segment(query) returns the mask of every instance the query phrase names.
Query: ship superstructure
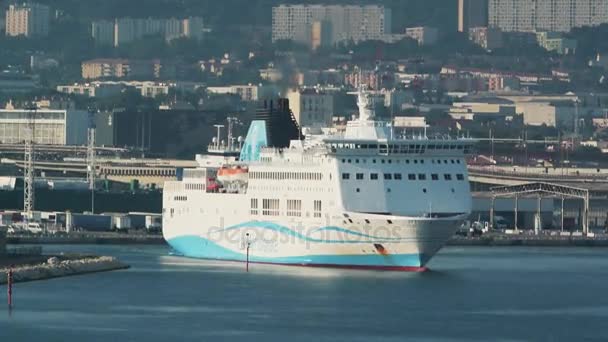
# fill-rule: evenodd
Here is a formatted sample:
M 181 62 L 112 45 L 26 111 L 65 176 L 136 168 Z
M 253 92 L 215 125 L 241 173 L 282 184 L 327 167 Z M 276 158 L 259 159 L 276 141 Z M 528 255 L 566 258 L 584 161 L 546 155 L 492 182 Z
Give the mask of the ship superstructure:
M 423 135 L 403 136 L 395 133 L 390 123 L 376 119 L 373 109 L 373 98 L 363 89 L 358 93 L 359 119 L 348 122 L 345 132 L 302 137 L 299 130 L 288 139 L 285 135 L 293 127 L 275 131 L 276 120 L 253 120 L 238 158 L 224 158 L 215 163 L 203 163 L 208 158 L 197 156 L 200 167 L 184 170 L 183 179 L 165 183 L 163 197 L 163 234 L 168 243 L 177 251 L 188 257 L 246 261 L 265 263 L 406 270 L 420 271 L 454 233 L 471 212 L 471 199 L 465 159 L 474 142 L 470 139 L 429 138 Z M 283 100 L 278 109 L 288 109 L 288 104 Z

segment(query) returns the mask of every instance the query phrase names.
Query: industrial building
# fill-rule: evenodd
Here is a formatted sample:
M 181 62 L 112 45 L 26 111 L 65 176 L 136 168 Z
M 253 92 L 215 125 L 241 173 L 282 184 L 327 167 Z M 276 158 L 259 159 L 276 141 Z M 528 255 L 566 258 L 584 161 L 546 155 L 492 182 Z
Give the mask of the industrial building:
M 61 145 L 82 145 L 86 144 L 87 138 L 87 130 L 89 121 L 87 112 L 78 110 L 61 110 L 41 109 L 34 111 L 23 109 L 0 109 L 0 143 L 7 144 L 11 144 L 22 143 L 28 135 L 28 124 L 33 123 L 34 127 L 34 143 L 38 144 Z

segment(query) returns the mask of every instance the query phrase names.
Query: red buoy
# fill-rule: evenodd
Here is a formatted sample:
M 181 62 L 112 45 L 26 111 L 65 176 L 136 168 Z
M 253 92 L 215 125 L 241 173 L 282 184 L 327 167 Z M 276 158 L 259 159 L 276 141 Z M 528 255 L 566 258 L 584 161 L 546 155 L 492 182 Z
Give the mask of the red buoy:
M 9 310 L 12 309 L 12 294 L 13 274 L 13 270 L 11 265 L 7 273 L 7 290 L 8 306 Z

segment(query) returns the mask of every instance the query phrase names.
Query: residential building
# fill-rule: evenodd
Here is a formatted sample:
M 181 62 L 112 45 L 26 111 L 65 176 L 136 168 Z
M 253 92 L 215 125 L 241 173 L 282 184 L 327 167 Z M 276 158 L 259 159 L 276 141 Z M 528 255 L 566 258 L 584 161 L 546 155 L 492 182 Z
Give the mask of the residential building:
M 28 37 L 43 36 L 47 36 L 49 32 L 50 16 L 50 8 L 45 5 L 34 3 L 23 3 L 21 4 L 11 4 L 6 11 L 5 24 L 5 34 L 8 36 L 23 36 Z
M 521 86 L 519 79 L 515 77 L 505 76 L 492 76 L 488 78 L 488 90 L 492 92 L 507 91 L 515 91 L 520 90 Z
M 117 59 L 96 59 L 82 62 L 82 79 L 114 78 L 147 79 L 160 77 L 160 75 L 162 66 L 159 60 L 139 60 Z
M 490 27 L 474 27 L 469 29 L 469 39 L 476 44 L 483 48 L 487 50 L 491 50 L 503 47 L 502 33 L 499 29 Z
M 91 33 L 96 42 L 101 45 L 111 45 L 118 46 L 122 44 L 127 44 L 146 36 L 155 35 L 159 35 L 169 41 L 175 39 L 184 37 L 189 38 L 198 39 L 202 38 L 203 32 L 203 19 L 199 17 L 190 17 L 181 19 L 171 18 L 164 18 L 160 19 L 152 18 L 118 18 L 113 21 L 102 20 L 93 22 L 91 28 Z
M 102 83 L 95 82 L 91 83 L 80 84 L 66 85 L 61 85 L 56 87 L 57 91 L 62 93 L 71 94 L 83 95 L 89 97 L 103 98 L 108 97 L 116 96 L 120 95 L 123 88 L 122 84 L 116 83 Z
M 406 36 L 413 39 L 417 41 L 419 46 L 430 45 L 434 45 L 437 41 L 439 37 L 439 32 L 438 28 L 421 26 L 422 27 L 416 27 L 406 28 L 405 32 Z
M 0 109 L 0 143 L 9 144 L 13 144 L 22 143 L 28 135 L 30 116 L 34 115 L 35 128 L 34 133 L 34 143 L 39 144 L 64 145 L 84 145 L 87 141 L 88 115 L 87 111 L 40 109 L 33 113 L 29 110 L 21 109 Z
M 383 88 L 380 92 L 384 97 L 384 105 L 391 114 L 398 113 L 402 111 L 406 105 L 415 103 L 415 97 L 413 91 L 401 89 L 394 89 L 388 90 Z
M 561 55 L 568 54 L 574 54 L 576 50 L 577 46 L 577 41 L 573 39 L 568 38 L 564 38 L 561 33 L 557 32 L 537 32 L 536 35 L 538 44 L 542 47 L 548 51 L 554 51 Z
M 10 94 L 25 93 L 29 92 L 33 90 L 38 87 L 38 81 L 37 77 L 20 73 L 2 71 L 4 72 L 0 72 L 0 93 Z
M 235 85 L 220 87 L 208 87 L 206 92 L 213 94 L 232 94 L 237 95 L 244 101 L 257 101 L 262 99 L 273 98 L 277 97 L 278 93 L 275 88 L 271 86 L 253 85 Z
M 102 20 L 100 21 L 94 21 L 91 26 L 91 33 L 94 40 L 96 44 L 104 46 L 114 46 L 114 33 L 115 29 L 114 26 L 114 22 L 110 21 Z
M 361 85 L 365 85 L 373 89 L 378 90 L 384 88 L 392 88 L 395 84 L 395 73 L 390 71 L 366 70 L 353 70 L 344 74 L 344 85 L 353 88 L 357 88 Z
M 171 90 L 175 89 L 179 91 L 190 92 L 196 91 L 203 84 L 191 82 L 168 83 L 151 81 L 93 81 L 93 82 L 69 85 L 63 85 L 57 86 L 57 91 L 68 94 L 75 94 L 99 98 L 116 96 L 120 94 L 126 89 L 135 89 L 144 97 L 155 97 L 168 95 Z
M 588 62 L 589 67 L 596 67 L 606 69 L 608 69 L 608 58 L 605 54 L 597 53 L 595 57 Z
M 488 20 L 488 0 L 458 0 L 458 31 L 466 33 L 473 27 L 478 27 L 487 26 Z
M 290 107 L 298 124 L 302 127 L 330 127 L 332 124 L 332 120 L 334 113 L 333 95 L 313 89 L 303 89 L 301 90 L 289 91 L 287 95 Z
M 272 38 L 273 42 L 280 40 L 290 40 L 313 47 L 321 45 L 334 45 L 341 42 L 353 41 L 358 42 L 368 40 L 381 40 L 385 34 L 391 32 L 391 10 L 383 6 L 373 5 L 362 6 L 352 5 L 281 5 L 273 8 L 272 15 Z M 327 44 L 319 43 L 319 37 L 327 37 Z
M 526 32 L 545 31 L 568 32 L 574 27 L 595 26 L 608 22 L 608 1 L 604 0 L 538 0 L 534 1 L 526 0 L 489 0 L 489 26 L 495 27 L 507 32 Z
M 260 76 L 263 80 L 271 82 L 276 82 L 281 81 L 284 77 L 284 75 L 282 71 L 273 67 L 269 67 L 271 68 L 267 68 L 261 69 L 259 70 Z

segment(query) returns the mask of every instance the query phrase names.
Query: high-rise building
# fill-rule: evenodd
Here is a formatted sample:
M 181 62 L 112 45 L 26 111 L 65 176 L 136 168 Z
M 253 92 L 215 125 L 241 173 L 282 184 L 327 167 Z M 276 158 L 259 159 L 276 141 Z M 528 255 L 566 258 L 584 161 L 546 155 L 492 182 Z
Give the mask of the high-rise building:
M 489 25 L 507 32 L 529 32 L 542 31 L 569 32 L 573 27 L 596 26 L 608 22 L 608 1 L 604 0 L 538 0 L 534 1 L 526 0 L 489 0 Z
M 470 28 L 487 26 L 488 22 L 488 0 L 458 0 L 458 31 L 461 32 L 468 33 Z
M 351 41 L 358 42 L 368 40 L 381 40 L 385 34 L 391 32 L 391 10 L 377 5 L 360 6 L 352 5 L 281 5 L 273 8 L 272 17 L 272 41 L 290 40 L 311 46 L 320 44 L 317 38 L 327 36 L 328 42 L 321 42 L 322 45 L 333 45 L 340 42 Z
M 5 34 L 8 36 L 23 36 L 27 37 L 40 36 L 47 36 L 49 32 L 50 10 L 48 6 L 35 3 L 24 3 L 20 4 L 11 4 L 6 11 L 5 22 Z
M 111 45 L 118 46 L 122 44 L 126 44 L 150 35 L 160 35 L 168 41 L 182 37 L 200 39 L 203 34 L 203 19 L 198 17 L 190 17 L 182 19 L 171 18 L 167 19 L 143 18 L 118 18 L 113 21 L 107 21 L 103 20 L 93 22 L 91 28 L 92 36 L 97 43 L 101 45 Z
M 92 23 L 92 31 L 91 31 L 93 39 L 95 40 L 96 44 L 110 46 L 114 44 L 114 22 L 102 20 L 103 21 L 96 21 Z

